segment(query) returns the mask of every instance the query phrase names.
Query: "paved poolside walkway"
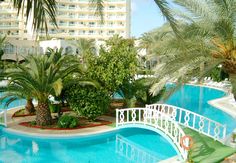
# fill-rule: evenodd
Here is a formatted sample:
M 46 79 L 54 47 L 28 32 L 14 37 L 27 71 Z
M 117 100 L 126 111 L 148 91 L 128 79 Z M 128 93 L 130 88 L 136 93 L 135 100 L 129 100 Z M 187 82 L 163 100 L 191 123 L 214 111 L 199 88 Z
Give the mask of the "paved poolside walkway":
M 234 100 L 232 95 L 227 95 L 229 96 L 226 96 L 222 98 L 217 99 L 209 101 L 208 103 L 213 106 L 224 111 L 229 114 L 233 117 L 236 118 L 236 102 Z
M 211 138 L 204 135 L 200 134 L 197 132 L 187 128 L 184 128 L 184 132 L 192 137 L 194 142 L 191 152 L 190 150 L 191 160 L 192 158 L 193 162 L 206 163 L 211 163 L 220 162 L 224 160 L 224 158 L 228 157 L 233 154 L 236 153 L 236 149 L 226 146 L 219 142 L 214 140 Z
M 35 119 L 35 116 L 21 117 L 13 118 L 12 120 L 12 116 L 18 109 L 12 109 L 7 112 L 7 116 L 8 122 L 7 124 L 8 126 L 6 130 L 12 132 L 20 134 L 25 134 L 35 136 L 56 136 L 60 137 L 75 136 L 79 136 L 91 134 L 95 134 L 104 132 L 114 130 L 114 127 L 109 126 L 105 125 L 101 126 L 86 128 L 71 130 L 53 130 L 43 129 L 31 128 L 19 125 L 20 122 L 31 121 Z M 102 116 L 98 119 L 114 122 L 115 122 L 115 118 L 113 117 L 106 116 Z

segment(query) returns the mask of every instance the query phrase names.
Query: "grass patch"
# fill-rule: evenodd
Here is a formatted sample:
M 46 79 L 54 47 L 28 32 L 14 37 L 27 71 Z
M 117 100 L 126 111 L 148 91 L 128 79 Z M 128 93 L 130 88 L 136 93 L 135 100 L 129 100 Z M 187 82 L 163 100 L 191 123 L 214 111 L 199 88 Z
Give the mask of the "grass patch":
M 2 117 L 0 117 L 0 123 L 3 123 L 4 122 L 4 118 Z
M 112 124 L 108 124 L 106 125 L 114 128 L 116 127 L 116 123 L 110 123 Z
M 188 135 L 192 137 L 194 142 L 193 146 L 190 152 L 190 158 L 191 158 L 193 162 L 211 163 L 220 162 L 224 160 L 224 158 L 225 158 L 231 155 L 236 152 L 236 149 L 226 146 L 221 143 L 217 141 L 215 141 L 211 138 L 204 135 L 200 134 L 197 132 L 187 128 L 184 128 L 184 132 Z

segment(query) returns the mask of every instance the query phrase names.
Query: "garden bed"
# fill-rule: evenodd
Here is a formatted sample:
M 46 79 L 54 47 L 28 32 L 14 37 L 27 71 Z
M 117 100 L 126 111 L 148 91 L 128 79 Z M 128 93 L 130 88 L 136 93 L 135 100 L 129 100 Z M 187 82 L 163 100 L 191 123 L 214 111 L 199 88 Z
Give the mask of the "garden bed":
M 23 109 L 25 108 L 21 109 L 15 112 L 12 116 L 12 118 L 23 117 L 31 116 L 35 116 L 37 114 L 33 113 L 29 114 L 25 113 L 25 109 Z M 71 109 L 67 107 L 63 107 L 65 108 L 62 108 L 61 112 L 66 112 L 71 111 Z
M 103 120 L 97 120 L 93 122 L 88 121 L 87 119 L 83 118 L 81 119 L 80 117 L 79 121 L 79 125 L 77 127 L 73 128 L 59 128 L 57 125 L 57 121 L 55 120 L 53 120 L 53 124 L 49 126 L 40 126 L 36 125 L 34 121 L 24 122 L 19 123 L 19 125 L 31 128 L 43 129 L 54 130 L 72 130 L 86 128 L 95 127 L 99 126 L 108 125 L 112 124 L 112 122 Z

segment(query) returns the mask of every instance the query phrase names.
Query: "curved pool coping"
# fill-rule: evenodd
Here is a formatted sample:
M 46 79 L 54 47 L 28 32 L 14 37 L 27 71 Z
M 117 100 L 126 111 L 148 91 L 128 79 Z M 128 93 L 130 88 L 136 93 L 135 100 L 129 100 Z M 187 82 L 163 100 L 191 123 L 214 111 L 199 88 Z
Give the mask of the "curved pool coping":
M 73 131 L 75 132 L 70 132 L 69 130 L 65 130 L 65 133 L 60 132 L 56 133 L 49 133 L 52 131 L 50 130 L 42 130 L 46 132 L 42 133 L 38 132 L 35 132 L 30 129 L 26 130 L 28 131 L 18 129 L 14 129 L 10 127 L 8 128 L 4 128 L 5 132 L 13 133 L 16 134 L 33 136 L 40 137 L 55 137 L 60 138 L 71 137 L 75 137 L 98 134 L 102 133 L 116 130 L 116 128 L 108 126 L 104 127 L 105 126 L 98 126 L 100 127 L 95 127 L 92 129 L 87 129 L 87 131 L 82 129 L 76 130 Z M 228 114 L 235 119 L 236 119 L 236 108 L 232 111 L 229 109 L 223 106 L 220 106 L 216 105 L 216 102 L 223 99 L 228 98 L 230 95 L 226 90 L 219 88 L 212 87 L 204 85 L 198 84 L 185 84 L 195 86 L 204 87 L 217 90 L 222 91 L 226 93 L 226 95 L 220 98 L 208 101 L 208 103 L 214 107 L 223 111 Z M 17 106 L 19 107 L 16 107 L 8 109 L 8 110 L 12 110 L 22 108 L 22 106 Z M 39 131 L 43 129 L 38 129 Z M 47 132 L 48 131 L 48 133 L 44 133 Z
M 85 138 L 90 138 L 96 136 L 101 136 L 107 134 L 112 134 L 118 132 L 119 132 L 119 128 L 109 127 L 111 126 L 105 126 L 109 128 L 104 129 L 100 129 L 98 130 L 99 127 L 94 127 L 95 131 L 91 132 L 84 132 L 80 133 L 78 130 L 78 133 L 72 133 L 62 134 L 64 133 L 50 134 L 41 133 L 27 132 L 10 128 L 3 128 L 2 131 L 8 134 L 15 134 L 24 137 L 36 138 L 41 139 L 45 138 L 50 139 L 55 139 L 82 138 L 87 139 Z M 229 92 L 223 89 L 209 86 L 204 85 L 200 84 L 189 84 L 189 83 L 185 85 L 190 85 L 195 86 L 204 87 L 217 90 L 222 91 L 226 93 L 226 95 L 222 97 L 208 101 L 208 103 L 214 107 L 223 111 L 224 112 L 225 112 L 235 119 L 236 119 L 236 107 L 235 110 L 233 111 L 233 115 L 225 106 L 219 106 L 215 104 L 217 102 L 216 101 L 224 99 L 229 97 L 230 96 Z M 179 158 L 177 155 L 161 161 L 162 162 L 167 162 L 171 159 L 176 160 L 174 161 L 179 162 Z M 23 106 L 19 106 L 17 107 L 16 107 L 8 109 L 9 110 L 18 109 L 22 107 Z M 51 131 L 49 130 L 48 130 L 49 132 Z
M 204 87 L 208 88 L 213 89 L 224 92 L 225 94 L 227 94 L 222 97 L 214 99 L 208 101 L 208 104 L 226 113 L 234 119 L 236 119 L 236 106 L 231 105 L 229 104 L 228 106 L 221 104 L 223 103 L 227 103 L 225 104 L 229 103 L 229 100 L 231 100 L 232 93 L 231 93 L 226 90 L 222 88 L 220 88 L 209 86 L 204 85 L 200 84 L 187 84 L 185 85 L 190 85 L 195 86 Z

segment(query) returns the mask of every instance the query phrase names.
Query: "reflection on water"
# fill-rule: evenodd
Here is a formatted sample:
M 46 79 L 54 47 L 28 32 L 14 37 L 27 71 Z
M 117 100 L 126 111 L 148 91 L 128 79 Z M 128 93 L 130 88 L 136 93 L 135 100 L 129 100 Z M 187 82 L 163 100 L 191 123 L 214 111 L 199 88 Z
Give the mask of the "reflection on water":
M 74 163 L 125 163 L 156 162 L 176 155 L 175 150 L 171 146 L 164 138 L 152 131 L 141 129 L 125 129 L 110 133 L 99 135 L 101 136 L 96 136 L 77 138 L 59 139 L 37 138 L 32 138 L 9 134 L 4 132 L 1 133 L 1 128 L 0 131 L 0 163 L 23 163 L 27 162 L 34 163 L 39 163 L 44 162 L 48 163 L 55 162 L 59 163 L 63 162 Z
M 116 138 L 116 153 L 117 153 L 121 156 L 126 158 L 128 160 L 132 162 L 149 163 L 155 163 L 161 160 L 154 155 L 155 154 L 151 154 L 154 152 L 148 150 L 141 146 L 131 141 L 120 135 L 117 135 Z

